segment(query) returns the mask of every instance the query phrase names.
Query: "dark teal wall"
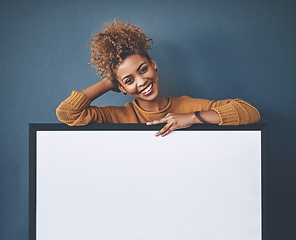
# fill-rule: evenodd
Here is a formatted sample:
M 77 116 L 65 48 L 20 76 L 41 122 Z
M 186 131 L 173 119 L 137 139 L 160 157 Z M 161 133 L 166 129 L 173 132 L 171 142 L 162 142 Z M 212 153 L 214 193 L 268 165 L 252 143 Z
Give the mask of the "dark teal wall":
M 98 80 L 93 69 L 87 64 L 90 54 L 87 44 L 92 34 L 99 30 L 103 22 L 110 21 L 114 18 L 121 18 L 128 22 L 141 26 L 155 42 L 151 54 L 158 64 L 162 90 L 165 96 L 176 96 L 185 95 L 208 99 L 241 98 L 256 106 L 260 111 L 263 121 L 270 124 L 270 196 L 271 208 L 269 213 L 270 219 L 270 240 L 285 240 L 296 239 L 296 235 L 293 231 L 296 224 L 296 176 L 295 126 L 296 84 L 296 2 L 287 0 L 243 0 L 147 1 L 102 1 L 98 0 L 74 1 L 67 0 L 37 1 L 15 1 L 2 0 L 0 7 L 0 70 L 0 111 L 1 115 L 0 148 L 0 240 L 27 240 L 28 226 L 28 123 L 41 123 L 58 122 L 55 113 L 56 106 L 74 90 L 80 90 L 94 83 Z M 95 101 L 95 105 L 122 105 L 131 98 L 111 92 Z

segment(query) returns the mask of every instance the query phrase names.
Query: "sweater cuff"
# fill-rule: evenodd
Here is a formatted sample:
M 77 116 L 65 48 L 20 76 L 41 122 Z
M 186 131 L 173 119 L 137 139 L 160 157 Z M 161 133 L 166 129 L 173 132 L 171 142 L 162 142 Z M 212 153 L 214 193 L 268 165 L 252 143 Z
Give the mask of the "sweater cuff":
M 85 108 L 89 106 L 91 102 L 83 93 L 75 91 L 72 91 L 71 95 L 67 98 L 64 102 L 71 105 L 75 107 L 75 110 L 80 110 Z
M 222 106 L 211 109 L 217 112 L 221 120 L 222 121 L 218 124 L 221 125 L 238 125 L 239 123 L 239 117 L 238 113 L 235 109 L 231 104 L 227 104 L 227 105 Z

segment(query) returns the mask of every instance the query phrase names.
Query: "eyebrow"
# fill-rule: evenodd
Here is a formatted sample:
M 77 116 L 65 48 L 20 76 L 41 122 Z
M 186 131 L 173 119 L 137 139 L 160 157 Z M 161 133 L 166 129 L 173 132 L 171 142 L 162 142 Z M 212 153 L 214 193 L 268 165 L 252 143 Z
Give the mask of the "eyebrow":
M 141 66 L 145 64 L 147 62 L 142 62 L 144 63 L 141 63 L 137 69 L 137 72 L 140 70 Z M 122 81 L 126 78 L 130 77 L 132 75 L 128 75 L 124 77 L 123 76 Z

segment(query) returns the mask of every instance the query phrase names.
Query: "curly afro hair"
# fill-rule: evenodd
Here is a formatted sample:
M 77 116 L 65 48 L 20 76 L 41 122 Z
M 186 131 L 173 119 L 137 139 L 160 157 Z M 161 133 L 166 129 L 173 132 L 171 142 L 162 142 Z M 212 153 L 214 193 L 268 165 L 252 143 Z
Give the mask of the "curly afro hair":
M 138 54 L 146 58 L 150 61 L 150 57 L 148 54 L 148 50 L 150 50 L 153 43 L 152 39 L 148 39 L 147 37 L 139 27 L 134 25 L 130 23 L 125 24 L 122 20 L 116 19 L 112 22 L 106 24 L 102 31 L 97 34 L 90 40 L 89 44 L 91 48 L 91 58 L 89 63 L 95 67 L 101 77 L 108 77 L 115 80 L 115 76 L 114 71 L 119 64 L 124 61 L 124 59 L 133 54 Z

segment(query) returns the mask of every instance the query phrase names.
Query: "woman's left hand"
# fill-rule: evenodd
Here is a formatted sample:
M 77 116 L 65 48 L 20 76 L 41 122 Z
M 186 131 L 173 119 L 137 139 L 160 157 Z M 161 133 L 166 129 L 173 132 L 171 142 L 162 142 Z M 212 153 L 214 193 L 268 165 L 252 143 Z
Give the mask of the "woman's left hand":
M 163 137 L 167 135 L 173 131 L 177 129 L 186 128 L 191 126 L 198 121 L 194 113 L 168 113 L 165 117 L 158 120 L 155 120 L 151 122 L 148 122 L 145 124 L 150 125 L 154 125 L 163 123 L 167 123 L 166 124 L 160 131 L 155 134 L 157 136 L 161 135 Z

